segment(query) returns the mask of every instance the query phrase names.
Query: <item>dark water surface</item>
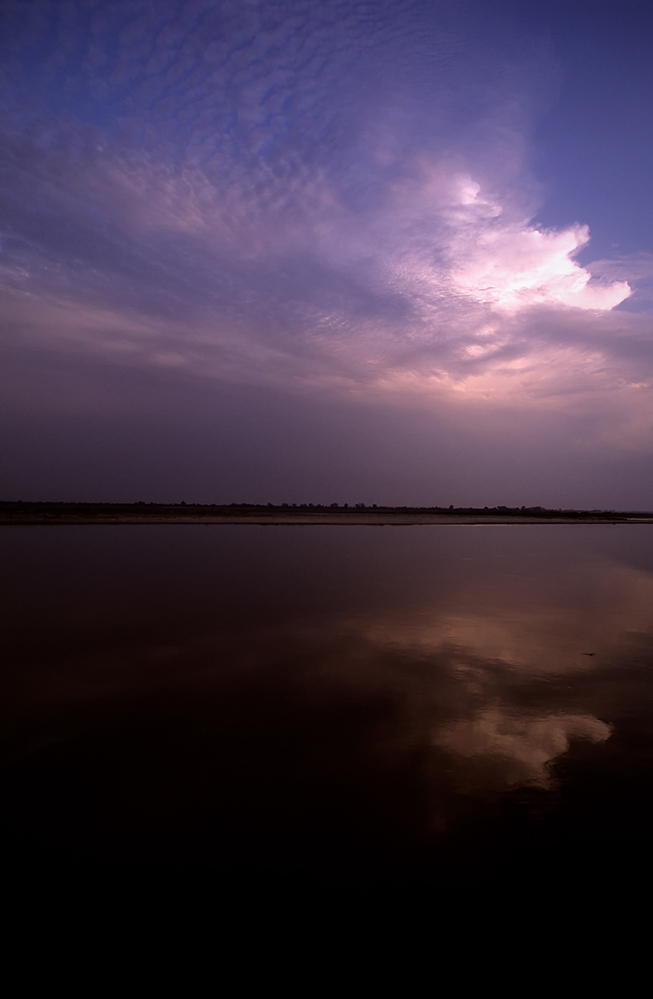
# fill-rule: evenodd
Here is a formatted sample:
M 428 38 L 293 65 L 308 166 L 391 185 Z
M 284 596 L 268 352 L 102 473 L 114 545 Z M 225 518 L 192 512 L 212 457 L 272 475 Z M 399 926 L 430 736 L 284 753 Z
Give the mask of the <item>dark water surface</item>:
M 257 884 L 277 880 L 333 887 L 406 886 L 550 885 L 560 879 L 594 884 L 601 890 L 646 874 L 653 823 L 653 528 L 646 526 L 542 526 L 490 527 L 290 527 L 216 526 L 9 528 L 0 529 L 2 633 L 2 834 L 5 865 L 18 871 L 47 868 L 198 872 L 226 884 Z

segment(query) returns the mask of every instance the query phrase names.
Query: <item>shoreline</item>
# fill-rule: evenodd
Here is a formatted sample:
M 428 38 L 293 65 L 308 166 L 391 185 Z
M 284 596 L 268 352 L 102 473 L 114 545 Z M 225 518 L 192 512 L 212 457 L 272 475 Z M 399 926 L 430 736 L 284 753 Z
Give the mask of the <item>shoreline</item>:
M 0 526 L 133 525 L 230 525 L 287 526 L 359 526 L 501 525 L 653 523 L 653 512 L 640 510 L 552 509 L 539 506 L 527 507 L 454 507 L 366 506 L 362 504 L 351 506 L 300 504 L 245 504 L 130 503 L 5 501 L 0 501 Z
M 653 516 L 637 516 L 615 515 L 610 517 L 498 516 L 403 514 L 368 515 L 351 513 L 347 515 L 243 515 L 206 515 L 202 516 L 166 515 L 137 516 L 129 515 L 38 515 L 30 514 L 7 517 L 0 515 L 0 526 L 131 526 L 196 525 L 309 526 L 436 526 L 566 525 L 580 525 L 653 524 Z

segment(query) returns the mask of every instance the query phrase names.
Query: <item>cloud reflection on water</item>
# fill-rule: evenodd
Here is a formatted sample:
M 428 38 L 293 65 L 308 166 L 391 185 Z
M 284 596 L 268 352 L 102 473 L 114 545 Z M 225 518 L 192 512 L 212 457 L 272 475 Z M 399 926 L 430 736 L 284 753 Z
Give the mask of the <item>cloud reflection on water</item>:
M 551 715 L 544 717 L 531 717 L 511 714 L 495 705 L 470 719 L 460 720 L 442 727 L 434 736 L 434 742 L 455 755 L 471 762 L 479 758 L 491 758 L 503 784 L 512 785 L 532 785 L 548 788 L 551 784 L 550 763 L 568 750 L 571 739 L 577 738 L 599 743 L 609 738 L 611 727 L 589 715 Z M 485 770 L 483 784 L 487 790 L 488 774 Z
M 533 564 L 531 572 L 507 572 L 498 579 L 487 562 L 480 565 L 452 591 L 444 595 L 436 607 L 415 606 L 370 619 L 363 627 L 365 635 L 381 645 L 395 645 L 418 650 L 456 650 L 455 657 L 464 663 L 465 659 L 499 662 L 509 669 L 528 672 L 532 675 L 561 673 L 595 667 L 594 656 L 615 656 L 632 637 L 653 632 L 653 574 L 615 561 L 590 560 L 576 563 L 571 559 L 561 572 L 540 574 L 538 564 Z
M 3 645 L 8 664 L 3 708 L 6 793 L 21 836 L 48 836 L 55 825 L 42 800 L 57 799 L 57 829 L 120 843 L 170 844 L 215 836 L 265 836 L 323 838 L 367 850 L 370 842 L 416 844 L 450 834 L 516 792 L 540 795 L 542 809 L 565 793 L 566 767 L 620 759 L 625 735 L 649 703 L 648 673 L 637 666 L 651 661 L 653 573 L 628 562 L 646 552 L 649 528 L 517 528 L 499 531 L 338 528 L 115 528 L 7 529 L 0 597 L 7 608 Z M 625 550 L 621 561 L 608 549 Z

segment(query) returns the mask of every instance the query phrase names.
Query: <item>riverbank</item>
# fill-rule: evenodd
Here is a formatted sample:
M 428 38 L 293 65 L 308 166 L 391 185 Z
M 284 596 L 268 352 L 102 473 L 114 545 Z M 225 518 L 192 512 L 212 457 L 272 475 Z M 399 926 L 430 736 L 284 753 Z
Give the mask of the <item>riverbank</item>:
M 592 524 L 653 523 L 653 513 L 641 512 L 550 510 L 539 508 L 519 510 L 507 508 L 469 509 L 364 507 L 360 508 L 303 506 L 299 507 L 241 506 L 130 504 L 6 503 L 0 503 L 0 526 L 43 525 L 88 525 L 241 524 L 279 526 L 339 525 L 344 526 L 474 525 L 541 524 Z

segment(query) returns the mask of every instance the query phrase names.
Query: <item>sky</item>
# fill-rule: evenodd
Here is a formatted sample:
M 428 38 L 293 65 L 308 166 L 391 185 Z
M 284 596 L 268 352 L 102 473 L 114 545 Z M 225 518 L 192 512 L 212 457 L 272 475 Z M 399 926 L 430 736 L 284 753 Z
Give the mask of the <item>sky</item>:
M 653 510 L 653 64 L 650 59 L 653 7 L 638 0 L 368 0 L 5 0 L 0 7 L 0 498 L 33 500 L 511 505 Z

